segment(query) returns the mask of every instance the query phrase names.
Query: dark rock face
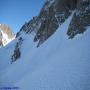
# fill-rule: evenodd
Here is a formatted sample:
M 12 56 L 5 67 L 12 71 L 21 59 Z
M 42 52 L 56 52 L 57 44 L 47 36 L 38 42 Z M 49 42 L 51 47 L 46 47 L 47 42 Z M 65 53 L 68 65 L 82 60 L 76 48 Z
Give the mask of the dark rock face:
M 23 40 L 21 36 L 18 40 L 18 42 L 16 44 L 13 55 L 11 57 L 11 63 L 15 62 L 15 61 L 21 57 L 21 50 L 20 52 L 21 45 Z
M 71 22 L 68 30 L 67 33 L 70 39 L 71 38 L 72 38 L 76 35 L 82 33 L 84 33 L 87 27 L 90 26 L 90 1 L 88 0 L 82 0 L 84 1 L 80 0 L 78 4 L 77 3 L 77 7 L 72 20 Z
M 40 18 L 42 22 L 40 27 L 36 34 L 35 39 L 34 37 L 34 41 L 39 41 L 38 45 L 37 46 L 41 45 L 45 40 L 46 40 L 56 31 L 60 24 L 61 25 L 66 19 L 66 17 L 67 19 L 69 15 L 70 17 L 70 15 L 75 8 L 77 4 L 77 0 L 72 0 L 74 1 L 70 0 L 67 0 L 69 1 L 65 0 L 60 1 L 62 0 L 57 0 L 51 1 L 53 0 L 48 0 L 45 4 L 40 13 L 39 18 Z
M 33 19 L 28 22 L 24 22 L 26 23 L 21 27 L 20 31 L 16 34 L 16 37 L 20 36 L 21 32 L 30 33 L 32 33 L 32 31 L 35 32 L 35 28 L 38 26 L 37 23 L 38 19 L 37 21 L 37 17 L 33 17 Z
M 59 25 L 57 20 L 55 16 L 54 5 L 52 5 L 48 8 L 45 6 L 47 6 L 49 2 L 48 1 L 44 7 L 43 7 L 41 12 L 39 16 L 40 21 L 41 19 L 41 24 L 39 29 L 38 30 L 34 39 L 34 41 L 39 41 L 38 46 L 43 43 L 47 38 L 48 40 L 48 36 L 49 37 L 55 32 Z
M 19 57 L 20 59 L 21 54 L 19 49 L 18 42 L 15 47 L 14 53 L 11 58 L 12 59 L 11 63 L 15 62 Z
M 47 0 L 41 10 L 40 14 L 38 16 L 34 17 L 33 18 L 33 19 L 28 22 L 27 22 L 22 26 L 20 30 L 17 34 L 16 36 L 18 40 L 18 42 L 16 44 L 14 52 L 11 58 L 12 62 L 13 62 L 20 58 L 21 57 L 21 53 L 20 49 L 23 41 L 21 33 L 22 35 L 22 33 L 27 34 L 33 34 L 34 39 L 34 43 L 35 42 L 39 41 L 38 42 L 37 48 L 38 47 L 48 39 L 58 28 L 72 13 L 74 10 L 74 14 L 68 29 L 67 33 L 66 34 L 70 37 L 68 38 L 73 38 L 75 35 L 85 32 L 85 30 L 86 30 L 89 25 L 90 27 L 90 1 L 88 0 Z
M 44 5 L 41 10 L 40 14 L 36 17 L 33 17 L 33 19 L 23 25 L 20 31 L 20 32 L 17 33 L 17 37 L 19 36 L 22 31 L 24 31 L 26 33 L 30 33 L 34 32 L 34 42 L 37 42 L 38 40 L 38 44 L 37 47 L 41 45 L 44 42 L 58 29 L 59 25 L 60 25 L 70 16 L 73 11 L 75 11 L 73 18 L 70 24 L 69 28 L 67 32 L 67 36 L 68 34 L 69 38 L 73 38 L 76 35 L 84 32 L 85 31 L 87 26 L 90 26 L 90 1 L 88 0 L 46 0 L 45 4 Z
M 3 46 L 2 37 L 2 33 L 0 31 L 0 46 Z
M 10 27 L 4 24 L 0 24 L 0 46 L 5 46 L 9 41 L 7 40 L 13 40 L 15 38 L 15 34 L 13 32 Z M 7 37 L 4 36 L 7 35 Z
M 66 17 L 67 19 L 69 15 L 70 17 L 70 15 L 75 8 L 76 6 L 77 0 L 73 0 L 75 1 L 73 3 L 72 0 L 66 1 L 68 0 L 47 0 L 43 7 L 42 8 L 40 13 L 37 17 L 33 17 L 33 19 L 28 22 L 24 24 L 20 30 L 21 31 L 17 33 L 16 37 L 18 37 L 23 30 L 25 33 L 29 33 L 34 32 L 35 34 L 34 42 L 38 41 L 38 43 L 37 47 L 40 45 L 46 40 L 56 31 L 60 24 L 61 25 L 66 19 Z

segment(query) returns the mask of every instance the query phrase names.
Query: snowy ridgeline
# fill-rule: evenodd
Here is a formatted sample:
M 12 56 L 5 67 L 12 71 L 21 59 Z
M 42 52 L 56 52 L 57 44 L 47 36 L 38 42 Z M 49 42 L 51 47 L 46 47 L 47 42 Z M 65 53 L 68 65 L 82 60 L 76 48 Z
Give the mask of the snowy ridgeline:
M 9 26 L 8 28 L 8 26 L 4 24 L 0 24 L 0 47 L 5 46 L 13 40 L 15 39 L 15 36 L 13 32 L 10 28 Z
M 1 39 L 2 37 L 2 42 L 3 46 L 5 46 L 13 40 L 15 39 L 15 36 L 11 37 L 13 38 L 8 38 L 8 35 L 2 31 L 1 30 L 2 35 Z
M 68 37 L 66 34 L 69 25 L 72 17 L 71 15 L 65 22 L 65 23 L 61 25 L 55 33 L 55 34 L 50 37 L 47 41 L 38 48 L 36 48 L 36 44 L 33 41 L 31 36 L 27 34 L 25 36 L 23 33 L 22 37 L 24 40 L 22 43 L 20 50 L 21 50 L 21 56 L 15 63 L 11 64 L 10 61 L 12 53 L 16 44 L 18 40 L 18 38 L 4 48 L 3 47 L 0 51 L 0 87 L 11 87 L 16 86 L 14 87 L 19 87 L 19 90 L 90 90 L 90 64 L 89 66 L 90 60 L 90 40 L 89 42 L 90 34 L 90 26 L 88 29 L 84 34 L 77 35 L 74 39 L 68 39 Z

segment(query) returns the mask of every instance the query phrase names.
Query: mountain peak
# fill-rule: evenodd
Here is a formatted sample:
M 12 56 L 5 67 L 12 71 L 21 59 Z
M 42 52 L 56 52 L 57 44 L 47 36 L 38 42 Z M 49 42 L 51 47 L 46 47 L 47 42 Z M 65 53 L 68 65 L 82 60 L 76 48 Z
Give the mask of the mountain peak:
M 4 24 L 0 24 L 0 47 L 4 46 L 8 44 L 10 42 L 15 38 L 15 34 L 13 32 L 10 27 Z

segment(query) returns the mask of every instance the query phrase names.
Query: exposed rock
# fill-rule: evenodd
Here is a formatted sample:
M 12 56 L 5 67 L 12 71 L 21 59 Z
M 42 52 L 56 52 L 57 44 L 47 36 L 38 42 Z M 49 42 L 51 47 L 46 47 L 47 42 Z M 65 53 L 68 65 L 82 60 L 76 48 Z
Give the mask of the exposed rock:
M 37 46 L 41 45 L 44 41 L 48 39 L 57 29 L 59 26 L 60 25 L 69 17 L 72 12 L 77 6 L 78 1 L 76 0 L 47 0 L 47 1 L 43 7 L 40 13 L 39 17 L 41 20 L 41 25 L 37 33 L 36 34 L 35 39 L 34 37 L 34 41 L 39 41 L 38 45 Z
M 76 35 L 82 33 L 84 33 L 87 27 L 90 26 L 90 1 L 88 0 L 79 0 L 78 4 L 77 5 L 76 11 L 71 22 L 67 33 L 69 36 L 69 38 L 72 38 Z
M 18 40 L 14 50 L 14 52 L 11 58 L 13 62 L 20 58 L 21 54 L 21 51 L 20 51 L 23 39 L 22 40 L 22 36 L 23 34 L 21 33 L 27 34 L 31 34 L 29 35 L 33 34 L 33 36 L 34 42 L 38 42 L 37 47 L 38 47 L 48 39 L 58 28 L 72 13 L 73 11 L 74 13 L 74 14 L 68 29 L 67 33 L 66 34 L 70 37 L 68 38 L 73 38 L 75 35 L 85 32 L 86 29 L 89 25 L 90 27 L 90 4 L 89 0 L 46 0 L 45 4 L 44 5 L 41 10 L 40 14 L 38 16 L 34 17 L 33 18 L 33 19 L 28 22 L 27 22 L 22 26 L 20 30 L 17 34 L 16 36 Z
M 28 22 L 24 22 L 26 23 L 21 27 L 20 31 L 16 34 L 16 37 L 20 36 L 21 32 L 28 33 L 32 33 L 32 31 L 35 32 L 35 28 L 38 26 L 37 23 L 38 19 L 37 21 L 37 17 L 33 17 L 33 19 Z
M 21 36 L 18 40 L 18 42 L 16 44 L 13 55 L 11 57 L 11 61 L 12 59 L 11 63 L 15 62 L 16 60 L 20 58 L 21 54 L 20 50 L 21 46 L 23 40 Z
M 75 12 L 73 18 L 71 22 L 68 30 L 67 33 L 69 37 L 69 38 L 73 38 L 76 34 L 82 33 L 86 30 L 87 26 L 90 26 L 90 19 L 89 21 L 90 15 L 90 4 L 89 0 L 46 0 L 46 1 L 40 12 L 40 13 L 37 17 L 33 17 L 33 19 L 28 22 L 25 23 L 22 27 L 20 31 L 20 32 L 17 33 L 17 38 L 21 33 L 22 32 L 29 33 L 33 33 L 34 35 L 34 42 L 37 42 L 38 40 L 38 44 L 37 47 L 41 45 L 44 42 L 58 29 L 59 25 L 60 25 L 70 16 L 73 11 Z

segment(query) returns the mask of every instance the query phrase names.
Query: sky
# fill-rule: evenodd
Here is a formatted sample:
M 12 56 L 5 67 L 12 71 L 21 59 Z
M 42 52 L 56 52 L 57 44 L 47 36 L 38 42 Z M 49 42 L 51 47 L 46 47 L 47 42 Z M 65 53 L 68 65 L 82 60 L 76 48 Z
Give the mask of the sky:
M 5 24 L 9 26 L 13 31 L 14 33 L 18 32 L 23 24 L 27 21 L 28 21 L 34 17 L 32 16 L 37 16 L 39 13 L 44 3 L 44 0 L 0 0 L 0 22 L 1 24 Z

